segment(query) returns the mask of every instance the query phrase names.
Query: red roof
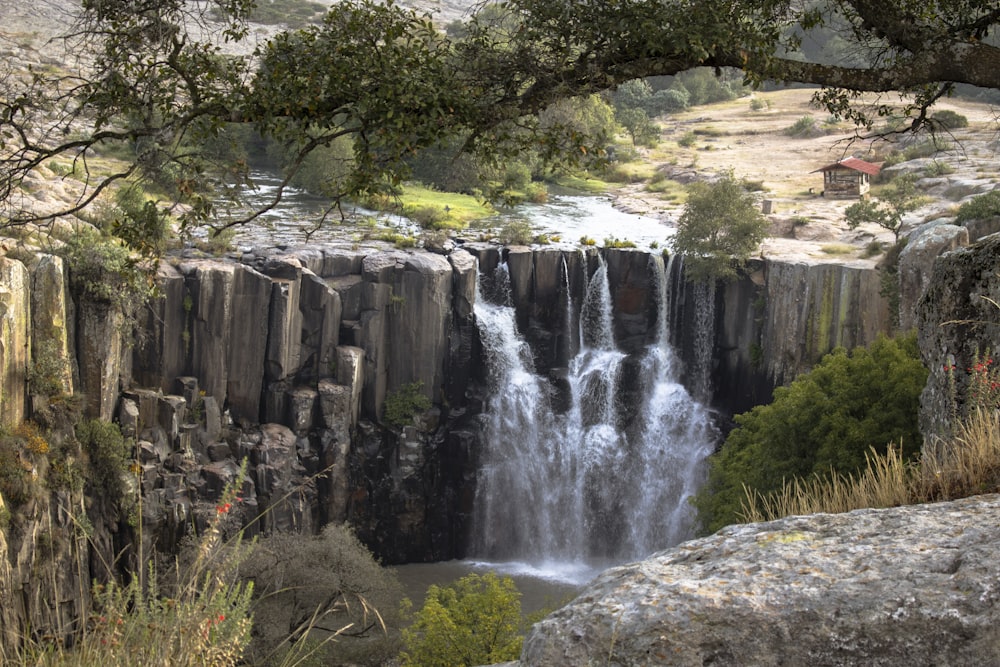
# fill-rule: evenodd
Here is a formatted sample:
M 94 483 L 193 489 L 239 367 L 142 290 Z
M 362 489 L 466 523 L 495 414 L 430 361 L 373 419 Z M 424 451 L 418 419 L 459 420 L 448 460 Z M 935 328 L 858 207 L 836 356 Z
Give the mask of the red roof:
M 813 171 L 812 173 L 830 171 L 830 170 L 846 168 L 868 174 L 869 175 L 874 175 L 878 174 L 880 170 L 880 166 L 854 157 L 849 157 L 834 163 Z

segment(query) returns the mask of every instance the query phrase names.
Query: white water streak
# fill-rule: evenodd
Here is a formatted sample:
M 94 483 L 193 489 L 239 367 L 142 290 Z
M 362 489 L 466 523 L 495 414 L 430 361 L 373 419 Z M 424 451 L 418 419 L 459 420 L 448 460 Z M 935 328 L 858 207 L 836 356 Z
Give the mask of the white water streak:
M 638 409 L 632 426 L 621 423 L 628 406 L 619 405 L 626 355 L 615 347 L 609 285 L 603 259 L 587 284 L 580 317 L 581 348 L 569 363 L 567 382 L 572 399 L 565 415 L 554 414 L 550 382 L 534 373 L 526 343 L 517 334 L 512 308 L 477 301 L 476 312 L 494 386 L 486 411 L 485 449 L 477 484 L 474 551 L 477 557 L 542 562 L 620 561 L 640 557 L 690 537 L 694 521 L 687 501 L 702 482 L 704 462 L 713 449 L 716 435 L 708 410 L 694 400 L 679 382 L 679 364 L 669 344 L 670 286 L 662 258 L 655 256 L 651 268 L 659 291 L 656 341 L 642 358 Z

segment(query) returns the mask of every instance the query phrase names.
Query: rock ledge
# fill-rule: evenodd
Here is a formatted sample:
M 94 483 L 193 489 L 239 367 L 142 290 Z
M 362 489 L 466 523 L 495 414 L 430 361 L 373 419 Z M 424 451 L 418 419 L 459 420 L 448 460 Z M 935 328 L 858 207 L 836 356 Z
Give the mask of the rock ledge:
M 1000 564 L 995 551 L 1000 539 L 1000 496 L 990 495 L 946 503 L 789 518 L 773 522 L 729 527 L 708 538 L 691 541 L 641 562 L 608 570 L 575 600 L 536 625 L 526 641 L 520 665 L 907 665 L 997 665 L 1000 642 Z

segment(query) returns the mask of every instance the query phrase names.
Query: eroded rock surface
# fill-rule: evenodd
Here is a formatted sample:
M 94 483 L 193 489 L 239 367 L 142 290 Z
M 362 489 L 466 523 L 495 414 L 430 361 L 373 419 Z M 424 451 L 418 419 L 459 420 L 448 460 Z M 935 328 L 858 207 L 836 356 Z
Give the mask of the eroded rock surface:
M 967 389 L 974 376 L 974 364 L 1000 352 L 1000 234 L 994 234 L 967 248 L 959 249 L 941 256 L 937 261 L 927 289 L 918 307 L 919 345 L 923 360 L 930 373 L 921 398 L 921 429 L 926 435 L 947 433 L 951 415 L 960 414 L 972 406 L 966 403 Z
M 1000 498 L 994 494 L 947 503 L 790 518 L 768 523 L 731 526 L 708 538 L 690 541 L 642 562 L 606 571 L 572 602 L 535 626 L 525 642 L 521 663 L 525 666 L 582 665 L 806 665 L 965 666 L 995 664 L 1000 637 L 1000 569 L 994 551 L 1000 537 Z

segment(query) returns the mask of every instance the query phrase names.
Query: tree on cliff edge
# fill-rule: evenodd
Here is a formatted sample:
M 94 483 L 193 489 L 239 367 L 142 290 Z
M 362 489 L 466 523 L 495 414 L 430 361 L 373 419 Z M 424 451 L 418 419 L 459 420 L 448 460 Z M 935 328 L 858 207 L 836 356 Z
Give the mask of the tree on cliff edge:
M 768 221 L 759 208 L 757 200 L 731 173 L 712 183 L 698 182 L 691 184 L 684 212 L 679 218 L 677 231 L 671 242 L 673 249 L 684 255 L 685 276 L 690 280 L 730 279 L 736 276 L 736 269 L 757 251 L 766 236 Z
M 635 78 L 675 74 L 697 66 L 741 69 L 749 82 L 794 81 L 822 85 L 816 99 L 835 114 L 867 126 L 890 110 L 886 104 L 858 104 L 858 92 L 903 92 L 913 129 L 925 123 L 929 106 L 959 83 L 1000 89 L 1000 51 L 992 34 L 1000 24 L 1000 8 L 994 0 L 829 0 L 807 3 L 782 0 L 641 0 L 602 3 L 579 0 L 509 0 L 447 37 L 422 16 L 390 4 L 351 0 L 333 4 L 320 25 L 277 34 L 250 55 L 229 55 L 249 41 L 253 0 L 212 0 L 201 4 L 177 0 L 83 0 L 80 18 L 63 44 L 77 59 L 57 68 L 0 72 L 0 225 L 38 220 L 38 214 L 19 208 L 18 194 L 26 176 L 60 158 L 69 162 L 72 177 L 86 182 L 75 203 L 41 218 L 84 211 L 116 180 L 157 179 L 164 208 L 179 202 L 188 225 L 212 222 L 219 192 L 234 192 L 250 179 L 245 164 L 219 148 L 234 124 L 243 124 L 290 147 L 289 180 L 311 152 L 347 136 L 353 143 L 353 164 L 335 196 L 356 196 L 382 192 L 407 175 L 406 159 L 416 151 L 450 137 L 466 137 L 466 148 L 499 158 L 530 145 L 545 157 L 594 155 L 580 134 L 567 127 L 539 127 L 535 115 L 557 100 L 608 89 Z M 843 67 L 821 59 L 807 60 L 798 46 L 811 31 L 838 25 L 863 67 Z M 130 155 L 124 167 L 111 173 L 91 169 L 94 158 L 118 147 Z

